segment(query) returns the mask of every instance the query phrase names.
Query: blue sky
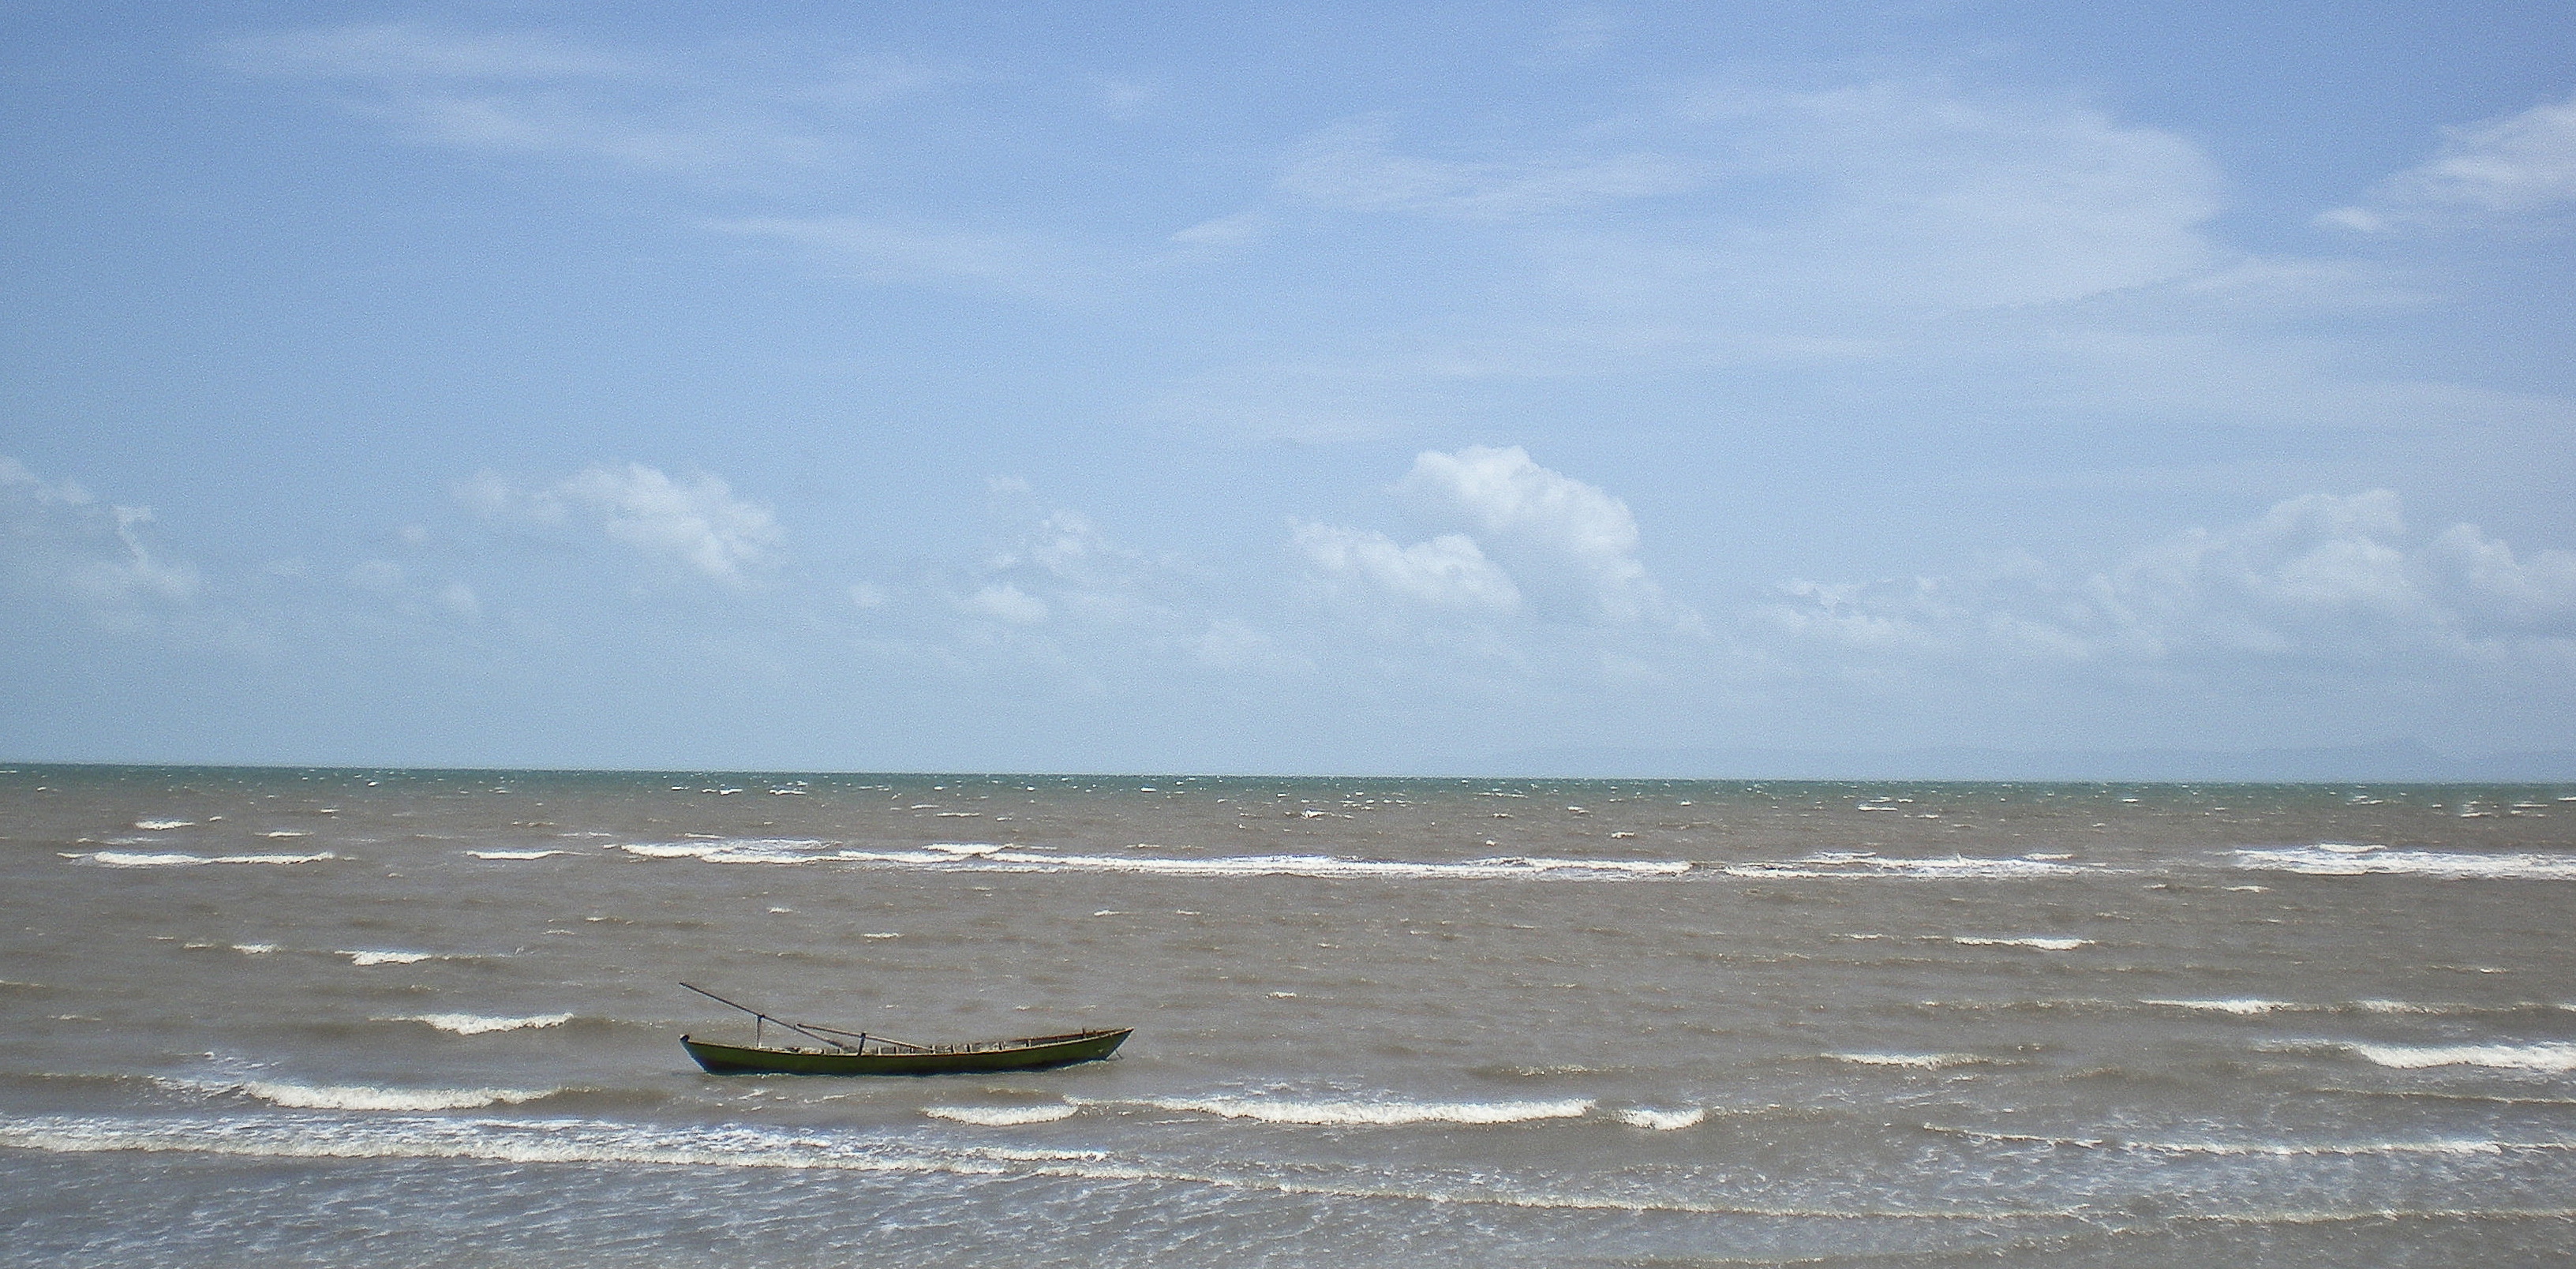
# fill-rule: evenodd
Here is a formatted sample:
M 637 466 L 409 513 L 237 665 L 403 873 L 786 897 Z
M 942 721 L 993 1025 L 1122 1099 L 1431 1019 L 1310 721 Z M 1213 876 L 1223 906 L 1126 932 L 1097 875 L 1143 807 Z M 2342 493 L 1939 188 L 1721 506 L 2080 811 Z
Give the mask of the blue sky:
M 1517 750 L 2241 750 L 2415 741 L 2459 755 L 2576 747 L 2576 29 L 2559 5 L 2166 7 L 1923 3 L 1835 8 L 1795 5 L 1130 6 L 10 6 L 0 13 L 0 652 L 0 757 L 497 765 L 1354 772 L 1467 768 Z

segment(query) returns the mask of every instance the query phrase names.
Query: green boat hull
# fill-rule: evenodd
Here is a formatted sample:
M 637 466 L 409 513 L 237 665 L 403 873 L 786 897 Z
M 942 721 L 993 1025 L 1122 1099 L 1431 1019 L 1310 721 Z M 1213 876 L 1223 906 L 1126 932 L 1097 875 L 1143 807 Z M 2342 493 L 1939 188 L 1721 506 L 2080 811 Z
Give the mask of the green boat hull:
M 975 1044 L 860 1052 L 781 1049 L 701 1042 L 684 1035 L 681 1042 L 692 1058 L 709 1074 L 892 1075 L 923 1075 L 1039 1069 L 1108 1058 L 1133 1031 L 1129 1028 Z

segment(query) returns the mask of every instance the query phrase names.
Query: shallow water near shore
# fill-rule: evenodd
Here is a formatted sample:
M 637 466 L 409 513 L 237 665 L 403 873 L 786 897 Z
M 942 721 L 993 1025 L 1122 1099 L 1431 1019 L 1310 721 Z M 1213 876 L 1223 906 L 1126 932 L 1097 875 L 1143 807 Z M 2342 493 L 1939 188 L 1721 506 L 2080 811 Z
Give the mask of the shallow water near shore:
M 237 770 L 22 766 L 0 773 L 0 1176 L 15 1255 L 57 1264 L 823 1264 L 889 1256 L 929 1264 L 1467 1265 L 2533 1263 L 2576 1243 L 2576 786 L 2009 785 Z M 930 1042 L 1135 1026 L 1117 1059 L 1049 1072 L 875 1080 L 704 1076 L 677 1038 L 748 1039 L 750 1025 L 675 985 L 685 979 L 784 1016 Z

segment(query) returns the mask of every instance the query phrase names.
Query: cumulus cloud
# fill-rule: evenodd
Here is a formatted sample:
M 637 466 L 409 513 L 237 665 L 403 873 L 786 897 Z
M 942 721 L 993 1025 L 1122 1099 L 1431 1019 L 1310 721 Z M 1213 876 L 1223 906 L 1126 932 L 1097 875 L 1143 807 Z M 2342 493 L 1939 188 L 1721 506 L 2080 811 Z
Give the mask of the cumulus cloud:
M 1579 591 L 1594 616 L 1623 623 L 1659 613 L 1665 607 L 1661 591 L 1637 557 L 1640 532 L 1627 504 L 1597 487 L 1537 465 L 1522 448 L 1471 446 L 1452 453 L 1422 452 L 1398 488 L 1442 513 L 1462 517 L 1498 551 L 1507 552 L 1516 574 L 1542 576 Z
M 651 557 L 732 586 L 746 585 L 777 562 L 776 550 L 785 537 L 766 506 L 735 497 L 726 481 L 708 473 L 677 482 L 659 469 L 636 462 L 622 466 L 594 465 L 555 485 L 524 493 L 505 477 L 486 471 L 458 484 L 457 497 L 489 517 L 558 525 L 579 517 L 595 522 L 606 535 Z
M 1475 541 L 1463 534 L 1449 534 L 1408 546 L 1400 545 L 1383 533 L 1301 522 L 1293 527 L 1292 547 L 1332 590 L 1343 593 L 1382 594 L 1436 607 L 1472 612 L 1505 613 L 1519 610 L 1522 598 L 1511 578 L 1486 558 Z
M 2562 215 L 2576 206 L 2576 96 L 2446 131 L 2446 141 L 2434 158 L 2383 181 L 2363 202 L 2323 213 L 2321 223 L 2364 232 L 2384 232 L 2407 224 L 2496 223 Z
M 1834 649 L 1852 665 L 1966 661 L 2196 667 L 2345 666 L 2382 674 L 2443 663 L 2576 662 L 2576 552 L 2545 550 L 2523 554 L 2463 523 L 2423 539 L 2409 531 L 2398 494 L 2379 489 L 2351 496 L 2316 494 L 2285 500 L 2251 521 L 2220 528 L 2198 528 L 2131 551 L 2113 567 L 2088 574 L 2063 574 L 2028 556 L 1976 573 L 1852 584 L 1792 583 L 1752 614 L 1754 625 L 1805 647 Z

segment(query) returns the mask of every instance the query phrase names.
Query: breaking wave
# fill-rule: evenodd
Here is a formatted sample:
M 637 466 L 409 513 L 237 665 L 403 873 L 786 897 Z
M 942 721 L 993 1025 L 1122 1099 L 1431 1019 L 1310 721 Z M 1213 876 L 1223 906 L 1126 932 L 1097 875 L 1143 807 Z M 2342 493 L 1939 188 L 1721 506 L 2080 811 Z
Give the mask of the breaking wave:
M 1616 1112 L 1618 1120 L 1634 1127 L 1658 1131 L 1672 1131 L 1694 1126 L 1704 1121 L 1708 1113 L 1707 1108 L 1693 1108 L 1681 1110 L 1661 1110 L 1643 1107 L 1632 1107 Z
M 2010 946 L 2052 951 L 2064 951 L 2092 945 L 2094 941 L 2089 939 L 2033 936 L 2004 937 L 1954 936 L 1949 940 L 1955 944 L 1971 946 Z
M 2324 876 L 2401 875 L 2446 880 L 2576 880 L 2576 855 L 2526 853 L 2488 854 L 2418 850 L 2390 850 L 2383 847 L 2328 843 L 2311 846 L 2279 848 L 2246 848 L 2233 851 L 2237 867 Z
M 276 854 L 256 854 L 205 856 L 182 852 L 136 852 L 103 850 L 94 852 L 62 853 L 61 858 L 97 866 L 116 868 L 181 867 L 209 865 L 302 864 L 338 858 L 330 851 L 298 855 Z
M 379 1020 L 419 1022 L 440 1030 L 466 1036 L 525 1029 L 536 1029 L 560 1026 L 570 1022 L 574 1015 L 566 1013 L 517 1017 L 475 1015 L 460 1013 L 441 1013 L 406 1016 Z
M 1304 1100 L 1266 1097 L 1209 1097 L 1205 1098 L 1148 1098 L 1108 1104 L 1136 1105 L 1171 1112 L 1204 1114 L 1269 1123 L 1321 1126 L 1386 1126 L 1424 1124 L 1491 1125 L 1583 1116 L 1596 1104 L 1590 1099 L 1531 1100 L 1492 1102 L 1419 1102 L 1397 1099 Z
M 1822 1055 L 1825 1059 L 1859 1065 L 1935 1070 L 1967 1065 L 1988 1064 L 1994 1060 L 1979 1055 L 1954 1053 L 1916 1054 L 1898 1053 L 1830 1052 Z
M 2523 1044 L 2399 1045 L 2347 1042 L 2340 1047 L 2375 1064 L 2400 1069 L 2423 1069 L 2446 1066 L 2473 1066 L 2497 1069 L 2560 1073 L 2576 1070 L 2576 1042 L 2548 1041 Z
M 552 1096 L 565 1090 L 394 1088 L 360 1085 L 317 1085 L 280 1081 L 217 1082 L 155 1078 L 154 1082 L 175 1090 L 210 1095 L 241 1095 L 291 1109 L 362 1111 L 422 1112 L 476 1109 L 490 1106 L 523 1104 Z
M 354 966 L 366 967 L 384 964 L 411 964 L 432 960 L 475 959 L 469 956 L 388 949 L 369 949 L 347 950 L 337 950 L 332 954 L 349 958 Z
M 2122 1138 L 2003 1133 L 1926 1124 L 1926 1130 L 1984 1142 L 2003 1144 L 2027 1144 L 2085 1150 L 2112 1149 L 2180 1156 L 2257 1157 L 2467 1156 L 2500 1154 L 2511 1151 L 2559 1151 L 2576 1149 L 2576 1142 L 2550 1141 L 2510 1141 L 2476 1138 L 2365 1142 L 2179 1142 L 2131 1140 Z
M 914 868 L 956 872 L 1113 873 L 1199 878 L 1290 876 L 1337 879 L 1435 879 L 1490 880 L 1544 877 L 1577 879 L 1676 876 L 1692 871 L 1689 861 L 1500 857 L 1457 862 L 1377 860 L 1317 855 L 1273 855 L 1205 857 L 1072 855 L 987 843 L 933 843 L 920 850 L 878 851 L 849 849 L 829 850 L 830 842 L 772 840 L 723 840 L 702 842 L 630 843 L 617 848 L 650 859 L 692 858 L 713 863 L 802 864 L 824 862 L 883 868 Z
M 927 1116 L 980 1126 L 1005 1127 L 1059 1121 L 1078 1113 L 1079 1107 L 1067 1104 L 1000 1107 L 926 1107 L 922 1113 Z
M 563 849 L 537 849 L 533 850 L 494 850 L 490 851 L 470 850 L 465 853 L 475 858 L 493 861 L 516 861 L 533 860 L 574 853 Z
M 2067 862 L 2060 856 L 1976 857 L 1888 858 L 1866 851 L 1828 851 L 1797 860 L 1724 864 L 1727 875 L 1751 878 L 1888 878 L 2010 880 L 2094 876 L 2124 871 L 2098 865 Z

